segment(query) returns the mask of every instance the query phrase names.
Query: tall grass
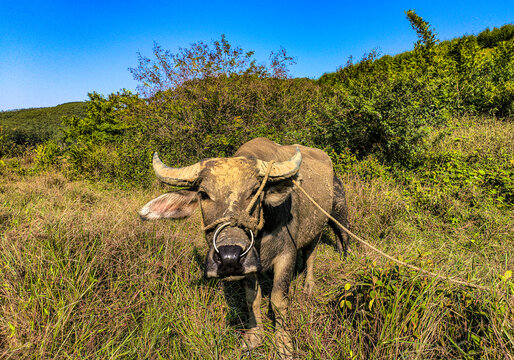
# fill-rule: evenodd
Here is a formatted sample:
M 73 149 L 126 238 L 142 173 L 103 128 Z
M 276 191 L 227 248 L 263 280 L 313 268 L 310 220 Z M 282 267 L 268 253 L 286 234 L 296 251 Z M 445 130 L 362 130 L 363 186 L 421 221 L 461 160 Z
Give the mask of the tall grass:
M 276 357 L 269 297 L 262 304 L 266 329 L 265 343 L 249 356 L 240 347 L 246 313 L 243 293 L 240 285 L 202 279 L 203 259 L 207 248 L 200 230 L 198 214 L 185 221 L 141 222 L 136 212 L 145 202 L 167 190 L 156 183 L 150 190 L 119 188 L 111 184 L 70 181 L 57 172 L 28 176 L 17 168 L 2 170 L 0 190 L 0 357 L 12 359 L 124 358 L 159 359 L 268 359 Z M 489 185 L 463 188 L 459 197 L 450 188 L 427 180 L 424 171 L 414 169 L 407 174 L 385 168 L 372 158 L 348 163 L 342 176 L 347 189 L 350 217 L 354 231 L 393 255 L 422 267 L 490 287 L 490 292 L 458 287 L 428 278 L 388 263 L 365 249 L 352 245 L 352 255 L 342 260 L 334 250 L 332 235 L 328 231 L 322 238 L 315 267 L 316 287 L 311 298 L 302 294 L 303 275 L 299 270 L 292 283 L 288 326 L 295 343 L 295 358 L 318 359 L 426 359 L 459 358 L 511 359 L 514 352 L 514 286 L 508 272 L 514 268 L 514 220 L 511 206 L 489 199 Z M 455 128 L 444 142 L 435 144 L 431 152 L 460 151 L 464 157 L 479 148 L 498 165 L 512 156 L 504 147 L 512 145 L 511 123 L 469 120 Z M 443 194 L 431 203 L 420 200 L 424 193 L 417 188 L 417 184 L 428 190 L 438 188 Z M 264 293 L 269 295 L 269 281 L 264 280 Z M 477 201 L 474 207 L 468 205 L 470 195 Z

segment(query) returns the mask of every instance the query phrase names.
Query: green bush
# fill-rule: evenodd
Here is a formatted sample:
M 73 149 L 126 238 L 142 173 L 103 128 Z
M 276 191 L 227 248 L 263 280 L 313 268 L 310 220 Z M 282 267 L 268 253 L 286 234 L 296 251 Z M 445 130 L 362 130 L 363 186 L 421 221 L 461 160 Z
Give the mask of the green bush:
M 383 160 L 395 162 L 405 162 L 422 149 L 422 140 L 427 134 L 431 126 L 443 123 L 448 119 L 448 111 L 437 103 L 436 87 L 431 79 L 424 75 L 425 70 L 411 66 L 412 59 L 405 63 L 396 63 L 389 58 L 377 60 L 375 53 L 371 53 L 357 64 L 350 64 L 339 71 L 326 91 L 325 98 L 331 99 L 316 109 L 320 112 L 316 138 L 318 143 L 332 147 L 337 151 L 347 148 L 361 156 L 375 154 Z M 326 79 L 321 79 L 322 84 Z
M 346 148 L 362 157 L 373 153 L 383 161 L 410 165 L 426 145 L 424 140 L 434 127 L 444 126 L 452 116 L 468 114 L 511 118 L 514 113 L 514 49 L 514 39 L 497 43 L 492 50 L 483 50 L 474 35 L 439 43 L 428 23 L 412 11 L 408 11 L 407 15 L 419 38 L 413 50 L 393 57 L 387 56 L 379 58 L 375 51 L 367 55 L 359 62 L 353 65 L 352 59 L 336 72 L 322 76 L 318 82 L 326 86 L 324 98 L 328 100 L 316 107 L 319 122 L 314 127 L 316 142 L 339 152 Z
M 204 158 L 232 155 L 239 146 L 255 137 L 264 136 L 281 143 L 311 143 L 308 132 L 309 124 L 305 122 L 318 97 L 318 88 L 312 81 L 305 79 L 287 79 L 263 78 L 251 75 L 234 75 L 230 76 L 188 81 L 178 88 L 159 92 L 151 98 L 144 100 L 128 92 L 112 94 L 107 98 L 97 94 L 90 95 L 85 118 L 72 117 L 63 119 L 64 131 L 63 141 L 65 157 L 71 174 L 97 179 L 101 178 L 117 181 L 135 183 L 150 175 L 151 154 L 158 150 L 164 161 L 173 166 L 189 164 Z
M 9 146 L 3 127 L 0 127 L 0 158 L 1 158 L 6 155 L 9 151 L 10 146 Z
M 148 101 L 152 116 L 150 127 L 157 146 L 170 156 L 171 161 L 175 163 L 186 163 L 208 157 L 229 156 L 243 143 L 255 137 L 264 136 L 281 143 L 292 143 L 296 142 L 309 143 L 311 139 L 301 130 L 308 129 L 306 114 L 315 106 L 317 87 L 309 80 L 297 79 L 293 80 L 283 79 L 262 79 L 257 77 L 244 75 L 234 75 L 227 78 L 223 77 L 190 82 L 175 90 L 170 90 L 160 93 Z
M 93 180 L 104 179 L 121 183 L 148 183 L 149 170 L 148 166 L 151 158 L 147 143 L 143 141 L 143 131 L 147 127 L 146 120 L 140 115 L 139 110 L 145 108 L 145 101 L 125 90 L 119 93 L 110 94 L 107 98 L 97 93 L 92 93 L 86 107 L 86 116 L 82 118 L 75 116 L 64 116 L 62 122 L 62 153 L 65 159 L 68 173 L 74 177 L 84 176 Z
M 499 28 L 494 27 L 493 30 L 487 29 L 478 34 L 477 38 L 479 45 L 483 48 L 492 48 L 497 46 L 501 42 L 510 40 L 514 38 L 514 24 L 507 24 Z
M 62 149 L 55 141 L 51 140 L 44 144 L 40 144 L 36 146 L 35 153 L 34 164 L 36 169 L 45 169 L 51 166 L 55 166 L 60 164 L 60 157 L 62 154 Z

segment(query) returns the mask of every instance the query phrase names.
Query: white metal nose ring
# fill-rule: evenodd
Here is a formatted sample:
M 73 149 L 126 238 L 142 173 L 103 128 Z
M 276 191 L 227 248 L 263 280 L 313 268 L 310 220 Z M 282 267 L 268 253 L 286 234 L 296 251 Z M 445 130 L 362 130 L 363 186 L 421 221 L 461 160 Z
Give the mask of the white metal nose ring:
M 230 225 L 230 222 L 226 222 L 218 226 L 214 234 L 213 239 L 213 245 L 215 250 L 219 255 L 219 250 L 216 244 L 216 241 L 218 236 L 221 231 L 221 230 Z M 249 246 L 240 256 L 241 258 L 245 255 L 250 251 L 254 244 L 254 235 L 252 231 L 253 230 L 247 230 L 250 232 L 251 238 L 251 242 Z

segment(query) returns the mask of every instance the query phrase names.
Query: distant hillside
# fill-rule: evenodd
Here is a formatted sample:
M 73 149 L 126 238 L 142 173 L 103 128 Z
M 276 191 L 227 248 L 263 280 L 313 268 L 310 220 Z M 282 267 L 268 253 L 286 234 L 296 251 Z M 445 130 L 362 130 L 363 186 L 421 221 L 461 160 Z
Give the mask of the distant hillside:
M 57 134 L 61 123 L 62 116 L 72 116 L 85 117 L 86 102 L 71 102 L 51 107 L 35 108 L 7 111 L 0 112 L 0 127 L 8 136 L 10 140 L 19 145 L 33 145 L 48 139 Z

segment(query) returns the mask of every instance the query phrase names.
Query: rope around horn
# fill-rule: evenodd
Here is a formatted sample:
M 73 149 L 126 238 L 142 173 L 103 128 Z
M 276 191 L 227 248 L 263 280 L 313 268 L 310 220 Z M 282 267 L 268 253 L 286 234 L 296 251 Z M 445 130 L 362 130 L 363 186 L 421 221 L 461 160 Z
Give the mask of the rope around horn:
M 350 230 L 345 227 L 327 212 L 304 190 L 296 180 L 292 180 L 293 184 L 324 214 L 331 220 L 352 237 L 358 241 L 379 254 L 396 263 L 425 274 L 435 278 L 446 280 L 453 283 L 483 290 L 491 291 L 491 289 L 484 286 L 472 284 L 468 282 L 460 280 L 455 279 L 425 270 L 413 265 L 406 263 L 391 256 L 375 247 L 350 231 Z

